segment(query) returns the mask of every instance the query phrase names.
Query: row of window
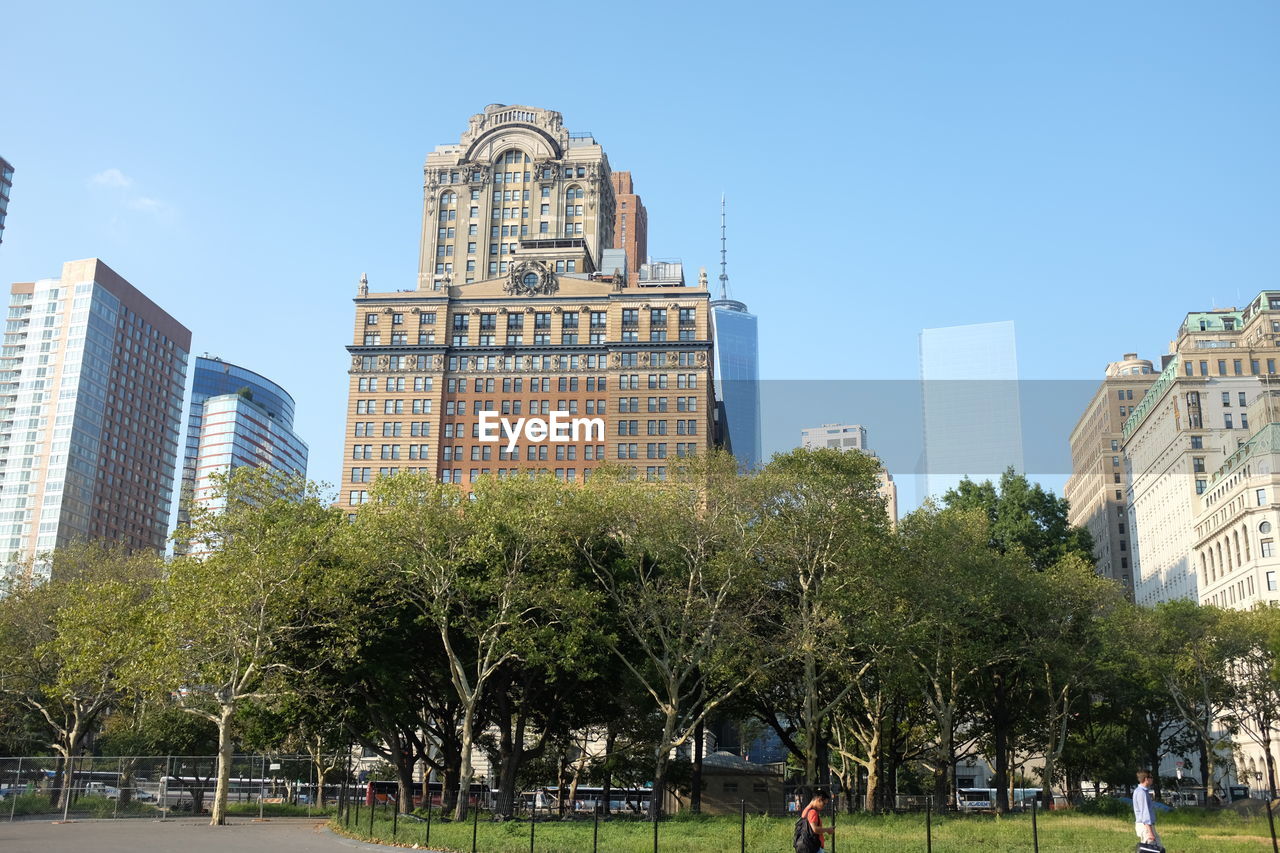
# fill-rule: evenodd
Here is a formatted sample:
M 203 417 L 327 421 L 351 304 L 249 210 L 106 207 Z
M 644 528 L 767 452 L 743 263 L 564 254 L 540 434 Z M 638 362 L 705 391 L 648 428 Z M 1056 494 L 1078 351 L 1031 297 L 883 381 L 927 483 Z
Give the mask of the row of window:
M 436 314 L 433 310 L 429 312 L 423 312 L 418 315 L 420 325 L 433 325 L 436 321 Z M 366 325 L 371 326 L 378 325 L 380 314 L 373 312 L 368 312 L 366 315 Z M 393 326 L 399 325 L 403 325 L 405 316 L 403 313 L 391 313 L 391 321 Z
M 1245 375 L 1243 359 L 1232 359 L 1230 373 L 1227 367 L 1228 359 L 1216 359 L 1217 375 L 1222 376 L 1230 375 L 1241 376 Z M 1249 375 L 1261 375 L 1261 362 L 1257 359 L 1249 359 Z M 1203 377 L 1211 375 L 1209 370 L 1210 360 L 1198 360 L 1199 375 Z M 1184 363 L 1185 376 L 1198 375 L 1193 371 L 1197 363 L 1189 360 Z M 1269 357 L 1266 361 L 1266 374 L 1276 374 L 1276 360 Z
M 519 461 L 521 457 L 520 449 L 509 450 L 507 446 L 502 444 L 472 445 L 469 458 L 473 461 L 488 461 L 496 457 L 498 461 Z M 548 461 L 552 455 L 548 446 L 543 444 L 526 446 L 524 456 L 526 461 Z M 556 444 L 554 448 L 554 458 L 559 461 L 576 461 L 578 457 L 577 445 Z M 605 460 L 605 445 L 589 445 L 582 447 L 582 458 L 586 461 Z M 444 446 L 441 450 L 442 461 L 464 461 L 465 448 L 461 446 Z
M 449 356 L 447 362 L 450 373 L 463 369 L 470 369 L 478 371 L 552 370 L 605 369 L 608 365 L 608 356 L 604 354 L 562 354 L 556 355 L 529 354 L 525 355 L 487 356 Z M 698 367 L 698 353 L 692 352 L 673 353 L 650 353 L 651 367 L 665 367 L 670 365 L 669 356 L 674 355 L 677 367 Z M 632 366 L 627 360 L 629 356 L 634 357 L 636 353 L 620 353 L 623 366 Z
M 576 332 L 562 332 L 557 343 L 550 332 L 532 334 L 529 340 L 533 346 L 573 346 L 585 343 L 591 345 L 603 345 L 609 342 L 605 332 L 591 332 L 584 338 Z M 482 333 L 475 337 L 475 347 L 498 346 L 501 340 L 508 347 L 525 346 L 525 335 L 517 333 L 508 333 L 504 338 L 495 334 Z M 653 343 L 680 342 L 696 342 L 699 338 L 695 329 L 680 329 L 676 338 L 669 338 L 666 329 L 657 329 L 649 332 L 647 342 Z M 455 348 L 472 346 L 470 334 L 456 333 L 450 339 L 450 345 Z M 619 338 L 620 343 L 638 343 L 642 341 L 637 331 L 622 331 Z M 378 345 L 378 335 L 365 335 L 365 346 Z M 425 333 L 419 335 L 420 343 L 426 340 L 434 342 L 434 333 Z
M 359 377 L 357 387 L 358 392 L 377 392 L 384 387 L 387 392 L 405 391 L 410 387 L 415 391 L 432 391 L 434 386 L 434 376 L 418 376 L 413 378 L 400 377 Z

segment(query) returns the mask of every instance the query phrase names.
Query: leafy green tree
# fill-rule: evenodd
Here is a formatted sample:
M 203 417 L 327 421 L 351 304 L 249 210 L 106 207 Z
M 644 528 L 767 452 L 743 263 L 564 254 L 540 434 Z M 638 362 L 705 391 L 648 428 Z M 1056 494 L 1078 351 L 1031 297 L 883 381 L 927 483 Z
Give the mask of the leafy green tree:
M 558 642 L 562 625 L 557 608 L 549 605 L 565 587 L 566 567 L 573 555 L 563 534 L 564 484 L 551 478 L 484 479 L 476 484 L 470 499 L 455 487 L 410 475 L 383 479 L 373 488 L 372 501 L 361 508 L 357 523 L 378 549 L 370 558 L 389 567 L 401 577 L 401 587 L 439 637 L 452 685 L 462 712 L 460 790 L 467 791 L 473 779 L 472 752 L 479 731 L 478 720 L 491 683 L 506 663 L 537 655 L 539 647 Z M 464 819 L 468 802 L 462 796 L 455 807 L 455 819 Z
M 52 556 L 52 579 L 42 583 L 28 577 L 16 580 L 0 600 L 0 655 L 7 661 L 6 672 L 0 676 L 0 691 L 36 715 L 45 729 L 49 747 L 62 759 L 62 766 L 79 753 L 105 713 L 126 694 L 130 684 L 143 677 L 152 647 L 141 626 L 147 623 L 160 566 L 159 557 L 149 552 L 129 553 L 117 547 L 98 544 L 79 544 L 62 547 Z M 54 795 L 68 786 L 57 784 Z
M 760 506 L 752 478 L 738 476 L 734 459 L 719 453 L 676 466 L 671 480 L 661 483 L 640 482 L 617 472 L 597 471 L 588 483 L 571 493 L 575 530 L 573 539 L 595 576 L 619 630 L 602 639 L 651 698 L 663 722 L 655 745 L 651 820 L 660 817 L 671 752 L 692 738 L 700 723 L 751 680 L 769 660 L 755 641 L 769 592 L 757 552 L 760 545 Z
M 218 729 L 217 782 L 210 824 L 225 823 L 236 714 L 246 701 L 271 699 L 284 689 L 276 677 L 290 666 L 280 655 L 281 647 L 310 623 L 318 602 L 326 599 L 326 565 L 333 560 L 334 538 L 342 523 L 340 513 L 326 505 L 313 485 L 261 469 L 238 468 L 218 484 L 216 501 L 192 507 L 190 529 L 184 532 L 193 552 L 172 562 L 163 590 L 163 605 L 153 623 L 159 644 L 168 651 L 158 686 L 175 692 L 184 711 L 210 720 Z
M 889 526 L 883 500 L 877 493 L 878 462 L 870 456 L 830 449 L 799 450 L 775 456 L 758 478 L 766 493 L 758 530 L 758 556 L 769 572 L 769 583 L 781 601 L 780 628 L 776 636 L 781 653 L 775 669 L 784 684 L 794 685 L 804 743 L 798 758 L 804 761 L 806 785 L 821 782 L 822 734 L 828 716 L 864 681 L 862 677 L 881 657 L 891 638 L 866 629 L 886 614 L 886 607 L 874 594 L 879 588 L 875 574 L 886 555 Z
M 1086 529 L 1070 525 L 1068 518 L 1069 502 L 1031 482 L 1023 475 L 1010 468 L 1001 476 L 998 486 L 990 481 L 976 483 L 966 478 L 956 487 L 945 494 L 943 501 L 948 508 L 977 510 L 988 516 L 992 544 L 1002 553 L 1017 549 L 1027 556 L 1033 568 L 1043 570 L 1069 554 L 1077 554 L 1080 558 L 1092 563 L 1093 540 Z
M 1189 601 L 1173 601 L 1157 605 L 1152 646 L 1161 666 L 1164 686 L 1194 739 L 1200 755 L 1201 780 L 1208 796 L 1216 789 L 1220 751 L 1230 748 L 1230 733 L 1219 725 L 1220 719 L 1229 714 L 1238 686 L 1232 675 L 1231 662 L 1244 655 L 1247 645 L 1246 639 L 1237 622 L 1223 610 L 1210 606 L 1201 606 Z

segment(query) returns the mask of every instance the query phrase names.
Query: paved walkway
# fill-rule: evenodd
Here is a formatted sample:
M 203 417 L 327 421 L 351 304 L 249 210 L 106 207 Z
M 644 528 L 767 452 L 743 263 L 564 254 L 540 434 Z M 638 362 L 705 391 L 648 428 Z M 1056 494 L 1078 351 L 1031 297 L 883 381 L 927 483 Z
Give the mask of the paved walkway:
M 0 823 L 0 851 L 7 853 L 148 853 L 152 851 L 172 851 L 179 853 L 350 853 L 360 850 L 386 850 L 390 848 L 353 841 L 328 832 L 323 821 L 300 819 L 279 819 L 258 823 L 242 818 L 234 818 L 228 826 L 210 827 L 206 821 L 180 820 L 162 822 L 145 819 L 131 819 L 95 821 L 90 820 L 61 824 L 43 820 L 24 820 Z

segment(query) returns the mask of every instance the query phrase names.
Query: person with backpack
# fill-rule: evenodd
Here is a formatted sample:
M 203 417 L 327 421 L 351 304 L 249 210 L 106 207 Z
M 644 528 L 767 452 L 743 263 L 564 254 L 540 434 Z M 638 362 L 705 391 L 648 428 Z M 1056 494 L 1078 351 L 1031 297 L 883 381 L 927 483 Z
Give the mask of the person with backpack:
M 802 811 L 794 831 L 793 842 L 796 853 L 825 853 L 824 835 L 834 835 L 834 828 L 822 827 L 821 812 L 830 800 L 829 795 L 825 790 L 817 789 L 812 798 Z

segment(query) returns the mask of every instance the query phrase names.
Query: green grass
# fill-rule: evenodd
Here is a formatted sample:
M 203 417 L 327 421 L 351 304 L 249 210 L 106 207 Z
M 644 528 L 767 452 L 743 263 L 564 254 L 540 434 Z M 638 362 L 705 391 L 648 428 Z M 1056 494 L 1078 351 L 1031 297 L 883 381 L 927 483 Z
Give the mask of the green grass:
M 262 803 L 262 816 L 267 817 L 326 817 L 335 814 L 335 806 L 327 805 L 323 810 L 318 806 L 311 806 L 309 810 L 307 805 L 293 805 L 285 803 Z M 249 802 L 229 803 L 227 809 L 228 815 L 257 817 L 259 813 L 258 802 Z M 212 797 L 207 797 L 204 803 L 205 809 L 209 808 L 212 802 Z
M 83 796 L 76 799 L 67 810 L 68 817 L 84 818 L 147 817 L 159 814 L 154 805 L 132 801 L 118 806 L 114 799 L 92 796 Z M 51 805 L 49 794 L 45 792 L 18 795 L 15 800 L 0 800 L 0 819 L 7 819 L 11 809 L 14 816 L 35 815 L 48 815 L 59 817 L 63 814 L 63 807 Z
M 1181 811 L 1160 815 L 1158 826 L 1169 853 L 1264 853 L 1272 848 L 1266 818 L 1243 818 L 1232 812 Z M 1020 853 L 1033 850 L 1030 815 L 933 818 L 933 853 Z M 1109 853 L 1134 849 L 1136 838 L 1131 820 L 1065 812 L 1038 816 L 1039 848 L 1042 853 Z M 906 853 L 926 850 L 924 815 L 842 815 L 838 818 L 835 850 L 828 845 L 828 853 Z M 737 817 L 676 817 L 659 824 L 659 853 L 736 853 L 740 845 L 740 825 Z M 591 821 L 549 821 L 536 824 L 534 853 L 587 853 L 593 849 Z M 653 853 L 653 825 L 640 821 L 616 819 L 600 824 L 599 853 Z M 528 853 L 530 825 L 524 820 L 493 824 L 481 816 L 477 832 L 477 853 Z M 750 853 L 790 853 L 793 820 L 749 815 L 746 825 L 746 850 Z M 379 808 L 370 834 L 367 809 L 362 808 L 358 828 L 353 810 L 349 827 L 336 818 L 332 826 L 351 837 L 386 843 L 392 841 L 391 817 Z M 431 849 L 465 852 L 471 851 L 472 823 L 441 823 L 437 818 L 431 825 Z M 405 846 L 424 844 L 425 824 L 401 818 L 395 843 Z

